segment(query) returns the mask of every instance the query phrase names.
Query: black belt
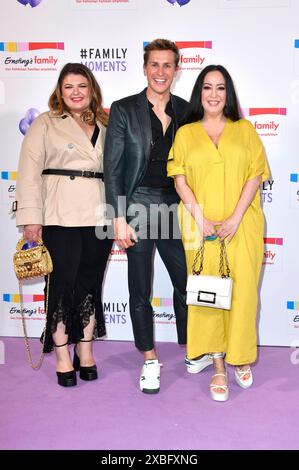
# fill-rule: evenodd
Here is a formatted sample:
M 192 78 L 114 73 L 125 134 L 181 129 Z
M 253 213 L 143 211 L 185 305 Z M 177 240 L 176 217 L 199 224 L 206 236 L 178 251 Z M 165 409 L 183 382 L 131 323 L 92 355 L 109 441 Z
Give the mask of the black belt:
M 44 170 L 43 170 L 42 174 L 47 175 L 51 174 L 54 175 L 66 176 L 70 176 L 70 179 L 74 179 L 76 177 L 94 178 L 98 178 L 104 180 L 103 173 L 91 171 L 82 170 L 74 170 L 54 169 L 46 169 Z

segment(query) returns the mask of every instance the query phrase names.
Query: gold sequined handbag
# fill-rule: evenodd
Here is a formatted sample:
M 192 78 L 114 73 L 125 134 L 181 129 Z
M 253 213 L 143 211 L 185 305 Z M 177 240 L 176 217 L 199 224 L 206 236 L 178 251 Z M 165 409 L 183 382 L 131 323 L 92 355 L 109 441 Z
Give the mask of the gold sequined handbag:
M 19 281 L 20 302 L 22 323 L 24 335 L 26 354 L 31 368 L 36 370 L 40 368 L 44 355 L 43 351 L 45 342 L 46 319 L 42 335 L 43 339 L 40 355 L 38 361 L 35 365 L 32 359 L 26 325 L 24 312 L 22 286 L 20 281 L 31 279 L 36 277 L 47 276 L 46 308 L 45 314 L 45 318 L 47 317 L 50 279 L 50 274 L 53 270 L 53 266 L 50 254 L 49 252 L 43 243 L 42 239 L 37 240 L 36 246 L 26 248 L 26 240 L 22 237 L 18 242 L 16 247 L 17 249 L 13 256 L 13 263 L 16 276 Z
M 51 257 L 47 249 L 43 243 L 42 239 L 39 239 L 36 246 L 24 250 L 23 247 L 27 241 L 22 237 L 18 242 L 16 246 L 17 250 L 13 257 L 13 261 L 15 273 L 18 279 L 21 280 L 28 279 L 41 276 L 45 276 L 53 271 L 53 267 Z

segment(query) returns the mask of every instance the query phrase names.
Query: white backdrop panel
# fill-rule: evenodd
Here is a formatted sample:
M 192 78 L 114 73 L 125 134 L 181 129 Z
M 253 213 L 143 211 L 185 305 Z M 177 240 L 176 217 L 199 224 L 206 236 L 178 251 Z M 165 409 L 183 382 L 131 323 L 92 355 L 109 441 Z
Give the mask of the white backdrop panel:
M 194 82 L 202 67 L 212 63 L 220 63 L 227 67 L 233 77 L 244 114 L 256 127 L 264 143 L 272 173 L 260 190 L 266 217 L 265 252 L 261 284 L 259 322 L 259 343 L 265 345 L 289 345 L 299 337 L 298 251 L 296 230 L 298 226 L 299 194 L 298 133 L 299 129 L 299 5 L 297 0 L 197 0 L 184 1 L 152 0 L 97 1 L 77 0 L 48 0 L 36 1 L 0 0 L 1 7 L 0 68 L 0 114 L 1 118 L 0 193 L 1 236 L 0 245 L 1 270 L 0 275 L 0 335 L 17 336 L 22 335 L 19 309 L 18 285 L 13 272 L 11 259 L 19 234 L 9 210 L 14 196 L 17 162 L 23 136 L 19 129 L 19 123 L 31 107 L 41 112 L 47 109 L 48 97 L 55 84 L 60 69 L 64 63 L 82 61 L 94 72 L 102 88 L 105 107 L 109 108 L 112 101 L 141 90 L 147 85 L 142 71 L 143 43 L 157 37 L 167 37 L 177 42 L 181 49 L 181 68 L 173 88 L 174 93 L 189 99 Z M 108 266 L 103 293 L 104 311 L 107 324 L 108 339 L 133 340 L 129 312 L 126 255 L 115 248 Z M 156 253 L 153 302 L 157 341 L 176 341 L 171 286 L 167 272 L 160 258 Z M 38 281 L 24 285 L 24 304 L 30 336 L 39 336 L 44 318 L 43 303 L 43 284 Z

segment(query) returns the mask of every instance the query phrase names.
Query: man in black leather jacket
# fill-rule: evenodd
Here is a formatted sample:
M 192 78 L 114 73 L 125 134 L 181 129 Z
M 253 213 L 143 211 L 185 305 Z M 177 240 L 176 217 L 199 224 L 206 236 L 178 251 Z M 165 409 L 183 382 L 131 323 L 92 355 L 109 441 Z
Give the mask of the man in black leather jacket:
M 153 335 L 153 311 L 150 300 L 152 285 L 153 261 L 153 251 L 156 246 L 170 276 L 174 288 L 173 301 L 178 339 L 178 344 L 186 344 L 187 311 L 185 294 L 186 282 L 186 264 L 184 251 L 179 232 L 176 211 L 179 201 L 172 178 L 167 177 L 166 166 L 168 155 L 176 131 L 184 122 L 188 109 L 188 102 L 170 93 L 170 88 L 178 68 L 179 52 L 175 43 L 164 39 L 156 39 L 144 47 L 144 74 L 147 78 L 148 87 L 140 93 L 112 103 L 106 137 L 104 155 L 104 176 L 106 192 L 106 201 L 113 209 L 115 241 L 120 247 L 127 250 L 128 266 L 128 278 L 130 298 L 130 311 L 136 348 L 143 352 L 145 362 L 142 368 L 140 379 L 140 389 L 146 393 L 158 393 L 160 388 L 160 364 L 155 351 Z

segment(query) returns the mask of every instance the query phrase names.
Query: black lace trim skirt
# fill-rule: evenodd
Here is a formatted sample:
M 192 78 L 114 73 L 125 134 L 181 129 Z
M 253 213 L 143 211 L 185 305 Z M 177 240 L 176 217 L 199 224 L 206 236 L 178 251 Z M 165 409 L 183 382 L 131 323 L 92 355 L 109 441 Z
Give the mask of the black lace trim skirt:
M 112 245 L 112 240 L 100 240 L 95 237 L 95 227 L 74 227 L 44 226 L 43 231 L 43 240 L 49 250 L 53 263 L 53 271 L 50 276 L 49 289 L 49 296 L 44 348 L 44 352 L 49 352 L 53 350 L 54 344 L 52 336 L 57 330 L 57 325 L 62 322 L 65 326 L 65 332 L 68 336 L 68 344 L 79 342 L 84 336 L 84 328 L 89 324 L 91 315 L 95 315 L 94 339 L 103 337 L 106 333 L 102 302 L 102 285 L 108 258 Z M 47 286 L 46 281 L 45 290 L 45 299 Z

